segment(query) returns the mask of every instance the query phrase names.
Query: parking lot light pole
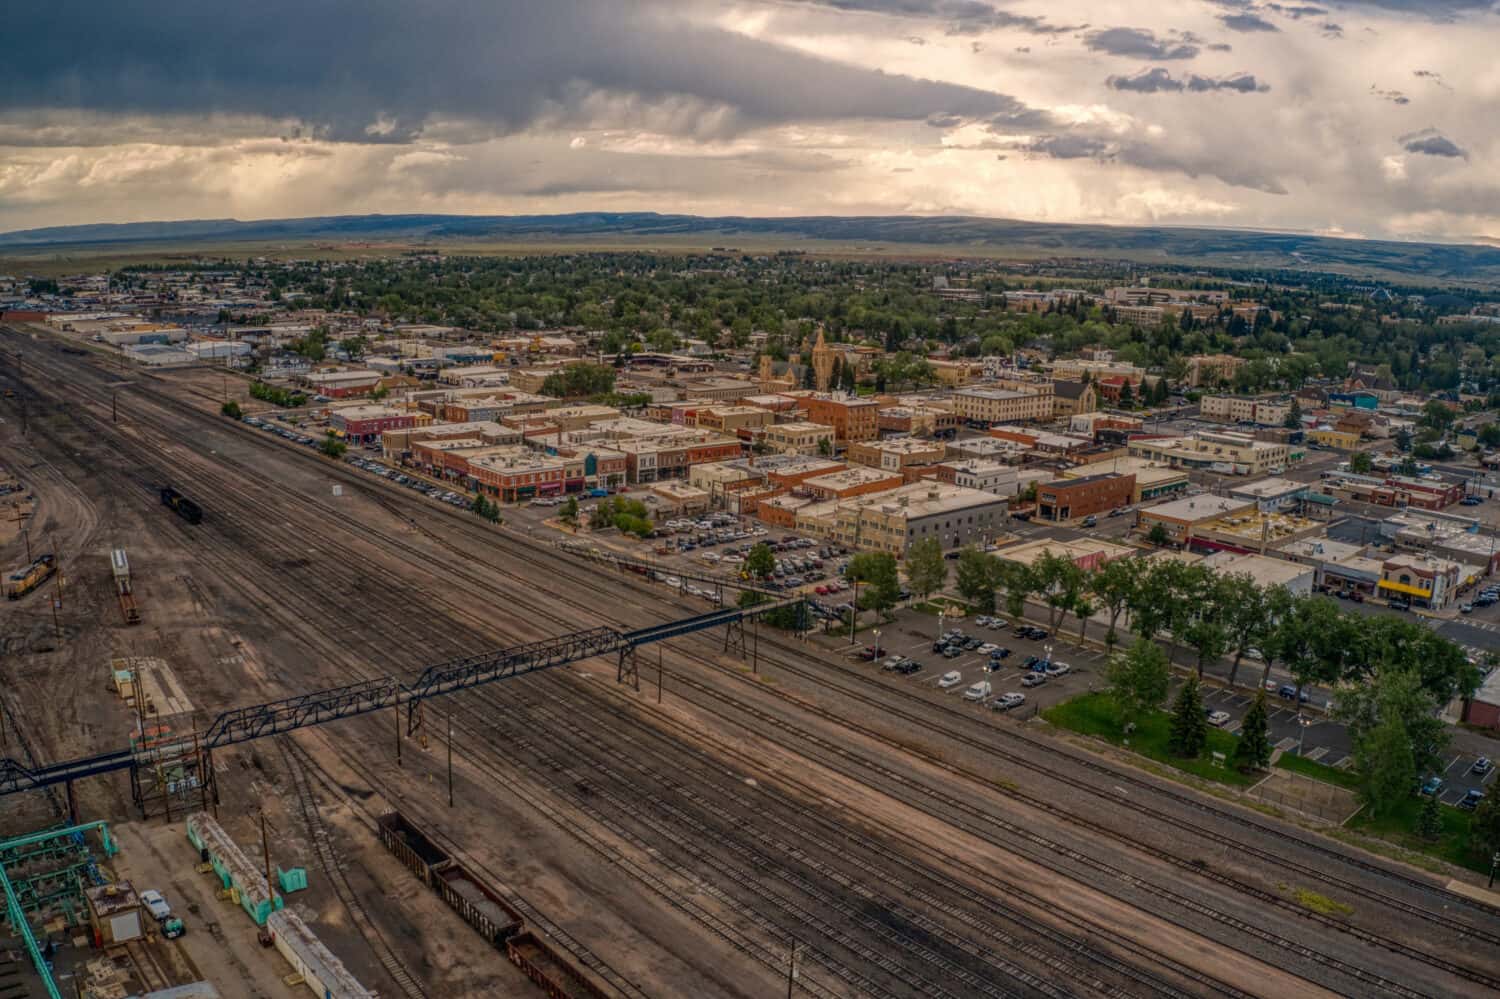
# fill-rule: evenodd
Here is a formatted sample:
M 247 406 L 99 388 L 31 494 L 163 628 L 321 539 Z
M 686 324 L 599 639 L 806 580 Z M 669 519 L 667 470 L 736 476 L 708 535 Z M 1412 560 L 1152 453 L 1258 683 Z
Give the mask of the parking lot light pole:
M 945 615 L 944 611 L 940 609 L 937 614 L 939 627 L 938 634 L 938 638 L 941 639 L 944 633 L 944 623 Z
M 880 638 L 881 633 L 879 629 L 873 629 L 874 644 L 874 648 L 877 656 L 881 653 Z
M 1491 869 L 1489 876 L 1488 887 L 1493 889 L 1497 865 L 1500 865 L 1500 851 L 1493 853 Z
M 1303 756 L 1303 748 L 1306 730 L 1313 723 L 1311 718 L 1303 715 L 1299 712 L 1297 720 L 1300 727 L 1298 745 L 1298 757 Z

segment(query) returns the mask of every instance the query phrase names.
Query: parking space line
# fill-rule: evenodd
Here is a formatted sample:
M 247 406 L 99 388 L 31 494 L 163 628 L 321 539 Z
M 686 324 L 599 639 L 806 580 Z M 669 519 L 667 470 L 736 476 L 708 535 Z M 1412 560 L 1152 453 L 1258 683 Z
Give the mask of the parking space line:
M 1276 743 L 1276 748 L 1285 752 L 1289 750 L 1297 744 L 1297 740 L 1292 737 L 1284 737 Z
M 1333 765 L 1336 769 L 1345 770 L 1349 769 L 1352 766 L 1353 762 L 1352 756 L 1346 755 L 1335 762 Z
M 1456 755 L 1444 769 L 1442 772 L 1446 777 L 1462 759 L 1462 755 Z
M 1321 760 L 1329 752 L 1329 748 L 1325 746 L 1319 746 L 1309 751 L 1305 754 L 1305 758 L 1315 762 Z

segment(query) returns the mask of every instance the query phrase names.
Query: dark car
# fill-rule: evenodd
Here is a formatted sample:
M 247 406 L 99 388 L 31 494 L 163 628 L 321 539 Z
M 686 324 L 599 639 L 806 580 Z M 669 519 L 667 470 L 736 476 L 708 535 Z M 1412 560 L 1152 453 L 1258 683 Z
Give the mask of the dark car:
M 967 651 L 972 651 L 977 649 L 984 643 L 980 638 L 974 637 L 967 637 L 961 643 L 961 647 Z
M 1485 795 L 1483 791 L 1479 789 L 1469 789 L 1457 805 L 1460 809 L 1469 810 L 1474 810 L 1480 802 L 1484 799 Z
M 873 661 L 881 657 L 885 654 L 884 650 L 874 646 L 866 646 L 859 654 L 860 658 L 867 661 Z
M 946 658 L 950 659 L 959 657 L 962 653 L 962 650 L 956 646 L 948 645 L 943 648 L 941 654 Z
M 1006 647 L 1001 647 L 993 651 L 990 655 L 992 659 L 998 659 L 1002 660 L 1009 657 L 1012 653 L 1012 650 Z
M 1289 684 L 1284 684 L 1279 687 L 1277 692 L 1279 697 L 1288 700 L 1298 700 L 1298 692 L 1296 686 Z M 1309 699 L 1309 695 L 1307 691 L 1303 691 L 1300 696 L 1300 703 L 1306 703 Z
M 921 671 L 923 665 L 915 660 L 907 659 L 897 668 L 897 672 L 903 675 L 910 675 Z
M 938 640 L 933 643 L 932 650 L 935 653 L 941 653 L 948 647 L 948 643 L 943 640 Z
M 1025 670 L 1030 670 L 1036 667 L 1042 660 L 1039 656 L 1033 655 L 1029 655 L 1024 661 L 1022 665 Z

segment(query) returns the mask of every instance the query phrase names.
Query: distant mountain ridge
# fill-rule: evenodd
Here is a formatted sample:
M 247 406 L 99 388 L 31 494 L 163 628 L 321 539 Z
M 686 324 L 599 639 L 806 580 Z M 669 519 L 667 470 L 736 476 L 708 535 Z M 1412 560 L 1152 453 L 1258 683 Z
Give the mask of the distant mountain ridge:
M 1047 253 L 1063 257 L 1114 257 L 1227 267 L 1275 267 L 1448 281 L 1500 284 L 1500 248 L 1480 245 L 1414 243 L 1225 229 L 1065 224 L 951 216 L 706 217 L 670 214 L 595 212 L 553 215 L 479 216 L 421 214 L 332 216 L 251 221 L 221 219 L 62 226 L 0 233 L 0 251 L 131 244 L 333 239 L 448 240 L 627 237 L 714 235 L 941 246 L 960 254 L 965 247 Z

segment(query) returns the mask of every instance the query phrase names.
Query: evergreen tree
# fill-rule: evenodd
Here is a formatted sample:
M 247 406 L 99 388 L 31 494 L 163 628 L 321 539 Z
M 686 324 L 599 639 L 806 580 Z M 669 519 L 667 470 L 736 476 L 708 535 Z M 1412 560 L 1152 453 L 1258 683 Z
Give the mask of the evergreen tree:
M 1234 757 L 1235 766 L 1243 772 L 1265 769 L 1269 765 L 1272 749 L 1268 736 L 1268 720 L 1264 689 L 1261 689 L 1244 716 Z
M 1442 822 L 1438 797 L 1435 793 L 1426 797 L 1418 816 L 1417 831 L 1422 838 L 1429 841 L 1436 841 L 1442 834 Z
M 1135 401 L 1135 395 L 1130 382 L 1126 381 L 1121 387 L 1119 395 L 1119 406 L 1123 409 L 1130 409 L 1134 407 Z
M 1174 753 L 1186 758 L 1195 758 L 1200 755 L 1207 741 L 1207 725 L 1198 680 L 1195 675 L 1190 675 L 1184 684 L 1174 704 L 1171 725 L 1170 744 Z

